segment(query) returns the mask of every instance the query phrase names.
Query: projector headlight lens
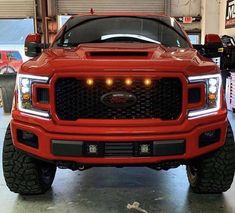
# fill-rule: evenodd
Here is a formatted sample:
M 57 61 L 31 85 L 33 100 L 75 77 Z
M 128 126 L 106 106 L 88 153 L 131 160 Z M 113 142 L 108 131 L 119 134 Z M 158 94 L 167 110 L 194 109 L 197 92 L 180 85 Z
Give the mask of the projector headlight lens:
M 217 89 L 217 87 L 215 86 L 209 85 L 209 92 L 213 94 L 216 93 Z

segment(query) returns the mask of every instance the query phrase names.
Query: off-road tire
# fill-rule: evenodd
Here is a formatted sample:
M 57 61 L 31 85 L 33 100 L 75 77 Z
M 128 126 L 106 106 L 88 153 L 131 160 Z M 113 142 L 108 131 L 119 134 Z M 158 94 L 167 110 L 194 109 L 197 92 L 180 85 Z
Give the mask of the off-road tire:
M 226 139 L 224 146 L 214 152 L 202 157 L 198 159 L 193 160 L 187 167 L 187 174 L 190 185 L 193 192 L 198 193 L 221 193 L 227 191 L 230 187 L 233 181 L 234 174 L 235 168 L 235 146 L 233 134 L 230 124 L 228 124 Z
M 5 113 L 10 113 L 12 108 L 13 99 L 15 87 L 15 82 L 16 74 L 3 74 L 5 75 L 0 75 L 1 78 L 0 79 L 1 88 L 0 89 L 1 96 L 3 108 Z
M 12 98 L 10 98 L 9 99 L 9 94 L 7 92 L 5 88 L 2 88 L 0 92 L 1 92 L 2 101 L 3 109 L 5 113 L 11 113 L 12 105 L 12 100 L 13 102 Z M 14 95 L 10 96 L 12 97 Z
M 9 189 L 14 192 L 19 194 L 26 195 L 42 194 L 46 192 L 51 186 L 55 176 L 56 170 L 56 165 L 50 163 L 37 160 L 18 150 L 14 146 L 12 142 L 12 138 L 10 128 L 10 126 L 8 126 L 5 137 L 3 148 L 3 160 L 2 158 L 3 166 L 3 171 L 6 183 Z

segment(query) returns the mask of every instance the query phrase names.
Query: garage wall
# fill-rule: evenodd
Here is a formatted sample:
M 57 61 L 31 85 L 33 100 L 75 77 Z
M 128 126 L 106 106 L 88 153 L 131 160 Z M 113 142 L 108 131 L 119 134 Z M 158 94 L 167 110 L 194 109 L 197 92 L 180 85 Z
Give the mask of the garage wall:
M 225 23 L 226 9 L 226 5 L 227 1 L 225 0 L 221 0 L 220 4 L 219 13 L 220 11 L 219 27 L 219 31 L 220 35 L 225 35 L 234 36 L 235 38 L 235 26 L 234 28 L 226 29 L 225 28 Z
M 211 1 L 206 0 L 202 0 L 202 24 L 201 28 L 202 32 L 202 43 L 204 43 L 204 38 L 206 34 L 219 34 L 220 10 L 219 12 L 220 4 L 220 0 L 209 0 Z
M 33 17 L 34 15 L 34 0 L 0 0 L 0 18 L 20 18 Z
M 204 41 L 203 37 L 204 38 L 206 34 L 210 33 L 219 34 L 220 36 L 225 35 L 234 36 L 235 38 L 235 28 L 225 29 L 225 20 L 226 8 L 226 4 L 227 0 L 209 0 L 211 1 L 206 0 L 202 0 L 202 27 L 201 25 L 202 31 L 202 41 Z
M 200 16 L 201 14 L 201 0 L 171 0 L 171 16 L 177 17 L 190 16 Z M 190 24 L 182 24 L 185 30 L 188 31 L 200 31 L 201 29 L 201 23 L 199 22 L 194 22 Z
M 171 0 L 171 14 L 174 16 L 196 16 L 200 15 L 201 11 L 201 0 Z
M 89 12 L 91 8 L 98 12 L 107 12 L 124 11 L 122 12 L 129 11 L 141 11 L 152 12 L 165 13 L 165 0 L 111 0 L 58 0 L 57 3 L 57 10 L 59 15 L 64 14 L 76 14 Z

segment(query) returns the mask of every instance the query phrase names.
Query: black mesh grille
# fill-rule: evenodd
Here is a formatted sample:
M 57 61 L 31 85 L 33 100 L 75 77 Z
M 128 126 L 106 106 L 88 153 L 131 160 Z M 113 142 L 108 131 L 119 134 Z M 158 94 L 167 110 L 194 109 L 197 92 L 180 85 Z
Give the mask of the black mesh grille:
M 119 143 L 115 142 L 111 143 L 112 142 L 107 142 L 105 143 L 104 156 L 134 156 L 134 147 L 132 142 L 128 143 L 129 142 L 123 143 Z
M 124 79 L 115 79 L 115 80 L 112 86 L 107 86 L 104 79 L 95 79 L 93 87 L 86 85 L 86 81 L 74 78 L 61 78 L 56 81 L 55 87 L 56 99 L 56 113 L 60 120 L 76 120 L 80 118 L 87 119 L 132 119 L 155 118 L 159 118 L 163 120 L 175 120 L 180 116 L 182 109 L 182 86 L 181 81 L 177 78 L 162 78 L 157 80 L 153 80 L 152 85 L 148 87 L 143 84 L 143 79 L 135 79 L 130 87 L 124 84 Z M 127 92 L 136 96 L 136 102 L 134 105 L 124 108 L 109 107 L 102 103 L 101 98 L 103 95 L 111 92 L 120 92 L 118 91 Z

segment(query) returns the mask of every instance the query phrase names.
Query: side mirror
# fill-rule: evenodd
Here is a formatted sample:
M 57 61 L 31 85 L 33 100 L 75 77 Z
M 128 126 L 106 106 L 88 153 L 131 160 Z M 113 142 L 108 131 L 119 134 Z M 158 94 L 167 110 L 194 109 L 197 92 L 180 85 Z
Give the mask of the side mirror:
M 26 38 L 24 47 L 25 53 L 26 56 L 30 57 L 34 57 L 38 56 L 41 52 L 43 47 L 43 44 L 41 42 L 41 35 L 37 33 L 33 34 L 29 34 Z
M 207 34 L 205 37 L 205 45 L 213 45 L 222 46 L 222 41 L 220 37 L 218 36 L 220 35 L 214 34 Z
M 207 34 L 205 37 L 205 43 L 204 48 L 205 46 L 205 52 L 206 56 L 210 58 L 221 57 L 223 50 L 223 44 L 221 38 L 220 39 L 219 35 L 215 34 Z

